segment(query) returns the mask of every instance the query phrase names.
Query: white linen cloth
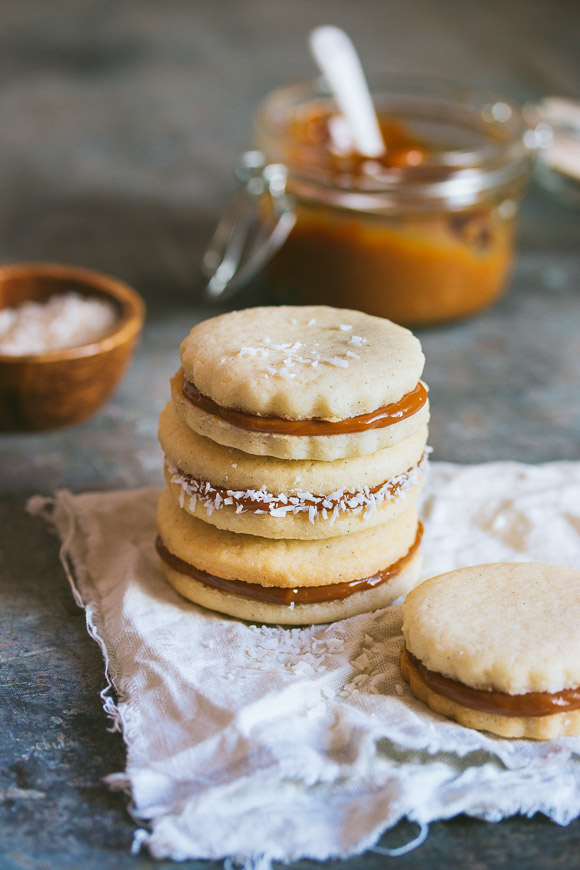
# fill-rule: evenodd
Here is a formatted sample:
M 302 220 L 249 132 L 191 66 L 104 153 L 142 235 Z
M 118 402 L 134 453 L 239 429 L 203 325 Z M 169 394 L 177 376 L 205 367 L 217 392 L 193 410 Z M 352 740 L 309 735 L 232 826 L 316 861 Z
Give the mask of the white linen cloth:
M 399 672 L 401 609 L 399 605 L 334 624 L 302 628 L 263 627 L 223 617 L 184 601 L 163 579 L 154 549 L 156 489 L 75 495 L 61 491 L 53 501 L 35 497 L 29 510 L 51 516 L 62 539 L 61 554 L 78 601 L 85 607 L 88 628 L 103 650 L 111 686 L 103 691 L 104 706 L 127 744 L 127 771 L 108 778 L 113 786 L 125 787 L 132 797 L 134 816 L 148 826 L 137 832 L 136 845 L 144 841 L 155 858 L 237 858 L 248 867 L 260 860 L 343 857 L 371 848 L 385 830 L 405 816 L 423 825 L 462 813 L 493 821 L 518 813 L 541 813 L 564 825 L 580 814 L 580 737 L 544 742 L 501 739 L 463 727 L 434 714 L 412 697 Z M 535 467 L 508 462 L 473 466 L 432 463 L 424 500 L 424 578 L 465 565 L 501 560 L 544 561 L 580 567 L 580 463 L 551 463 Z

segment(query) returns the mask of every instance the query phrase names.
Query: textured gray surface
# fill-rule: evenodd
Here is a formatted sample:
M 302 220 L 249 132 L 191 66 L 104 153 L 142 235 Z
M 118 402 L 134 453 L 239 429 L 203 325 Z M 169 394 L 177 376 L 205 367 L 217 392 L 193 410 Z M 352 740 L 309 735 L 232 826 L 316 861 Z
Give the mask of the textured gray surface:
M 160 456 L 155 437 L 156 418 L 168 395 L 168 378 L 176 367 L 178 343 L 194 321 L 208 315 L 193 288 L 200 252 L 231 189 L 231 165 L 251 138 L 251 110 L 268 89 L 312 74 L 305 38 L 310 26 L 330 20 L 348 28 L 365 54 L 367 68 L 446 75 L 492 86 L 522 102 L 550 92 L 578 97 L 580 16 L 576 2 L 450 0 L 319 2 L 177 0 L 96 2 L 84 0 L 6 0 L 0 12 L 0 256 L 3 261 L 49 259 L 100 268 L 133 282 L 147 298 L 150 316 L 137 357 L 117 395 L 94 420 L 68 431 L 35 436 L 1 436 L 0 575 L 2 606 L 0 613 L 0 868 L 128 868 L 154 865 L 150 858 L 127 853 L 134 827 L 123 798 L 108 791 L 101 777 L 124 766 L 120 735 L 108 733 L 98 694 L 104 685 L 100 652 L 86 633 L 59 566 L 57 541 L 23 510 L 27 495 L 66 486 L 76 491 L 160 483 Z M 473 462 L 504 458 L 533 462 L 580 457 L 580 218 L 534 188 L 523 206 L 518 263 L 510 292 L 493 310 L 473 321 L 422 333 L 433 411 L 431 438 L 438 459 Z M 469 868 L 571 868 L 577 863 L 580 829 L 577 822 L 563 830 L 542 819 L 512 819 L 497 825 L 459 819 L 433 825 L 427 844 L 397 862 L 407 868 L 444 868 L 452 861 Z M 370 854 L 347 862 L 352 869 L 379 867 L 386 859 Z M 256 289 L 245 296 L 248 303 L 265 297 Z

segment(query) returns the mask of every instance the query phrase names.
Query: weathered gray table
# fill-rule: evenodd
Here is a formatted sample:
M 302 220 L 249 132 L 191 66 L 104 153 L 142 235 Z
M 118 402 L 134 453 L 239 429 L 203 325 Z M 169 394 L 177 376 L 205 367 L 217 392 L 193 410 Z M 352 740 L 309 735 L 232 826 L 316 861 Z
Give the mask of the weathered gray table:
M 149 319 L 135 363 L 117 395 L 93 421 L 72 430 L 37 436 L 1 436 L 0 568 L 2 603 L 0 614 L 0 868 L 123 868 L 152 866 L 152 859 L 127 853 L 134 828 L 123 798 L 108 791 L 100 778 L 124 766 L 122 737 L 109 734 L 97 694 L 104 684 L 100 652 L 85 632 L 83 615 L 74 605 L 58 562 L 58 542 L 23 510 L 28 495 L 65 486 L 77 491 L 161 483 L 161 459 L 155 436 L 157 416 L 168 396 L 168 379 L 176 367 L 178 343 L 192 324 L 209 313 L 193 290 L 200 252 L 231 189 L 230 168 L 251 137 L 250 111 L 267 90 L 314 73 L 305 42 L 310 27 L 328 21 L 348 28 L 372 70 L 418 71 L 489 85 L 523 102 L 552 92 L 579 98 L 580 9 L 576 2 L 519 0 L 415 2 L 360 0 L 306 2 L 181 0 L 101 0 L 5 0 L 0 13 L 0 257 L 4 261 L 49 259 L 94 267 L 124 277 L 146 295 Z M 580 217 L 533 188 L 523 208 L 519 257 L 511 291 L 495 309 L 475 320 L 420 335 L 427 355 L 433 412 L 431 439 L 438 459 L 471 462 L 508 458 L 531 462 L 580 457 Z M 580 822 L 561 829 L 542 818 L 509 820 L 495 826 L 463 818 L 433 825 L 426 845 L 397 861 L 404 868 L 445 868 L 450 862 L 469 868 L 570 868 L 578 865 Z M 348 862 L 351 869 L 377 867 L 386 860 L 370 853 Z M 391 844 L 410 835 L 408 830 L 389 834 Z

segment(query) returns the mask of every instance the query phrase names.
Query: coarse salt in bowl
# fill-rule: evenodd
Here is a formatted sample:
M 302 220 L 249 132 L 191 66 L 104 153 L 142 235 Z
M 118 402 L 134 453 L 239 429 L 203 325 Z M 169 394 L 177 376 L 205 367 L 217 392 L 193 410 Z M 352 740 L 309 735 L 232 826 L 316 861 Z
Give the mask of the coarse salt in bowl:
M 27 301 L 17 306 L 0 310 L 0 354 L 19 356 L 46 353 L 90 344 L 103 338 L 114 330 L 119 316 L 115 305 L 108 300 L 86 297 L 72 290 L 48 298 L 42 301 Z
M 8 265 L 0 269 L 0 430 L 21 431 L 57 428 L 86 420 L 104 403 L 117 385 L 129 362 L 144 321 L 145 307 L 138 293 L 122 281 L 93 271 L 53 264 Z

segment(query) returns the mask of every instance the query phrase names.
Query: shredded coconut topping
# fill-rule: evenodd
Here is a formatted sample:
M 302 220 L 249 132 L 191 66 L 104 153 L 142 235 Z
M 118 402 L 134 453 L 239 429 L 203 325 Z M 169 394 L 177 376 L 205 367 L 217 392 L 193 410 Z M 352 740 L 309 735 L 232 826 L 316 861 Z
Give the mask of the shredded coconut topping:
M 289 495 L 284 493 L 272 494 L 264 486 L 259 489 L 236 490 L 214 487 L 210 482 L 185 473 L 165 458 L 171 482 L 180 485 L 180 505 L 184 508 L 185 498 L 189 499 L 189 509 L 194 511 L 198 501 L 205 508 L 208 518 L 216 511 L 228 506 L 234 507 L 236 514 L 248 512 L 256 514 L 268 514 L 273 517 L 283 518 L 289 515 L 308 514 L 309 522 L 328 521 L 332 526 L 340 514 L 346 512 L 356 515 L 370 516 L 384 502 L 392 502 L 405 497 L 407 491 L 418 483 L 421 475 L 426 468 L 431 448 L 426 448 L 420 462 L 405 472 L 395 476 L 378 487 L 371 489 L 367 486 L 355 492 L 338 489 L 329 494 L 314 494 L 308 491 L 298 491 Z
M 340 628 L 333 627 L 313 633 L 311 629 L 291 628 L 250 624 L 246 626 L 252 635 L 252 642 L 245 651 L 246 656 L 245 669 L 260 671 L 272 669 L 280 670 L 293 677 L 300 678 L 317 675 L 325 676 L 329 670 L 341 666 L 344 660 L 346 641 Z M 337 689 L 331 685 L 321 687 L 321 693 L 326 700 L 336 697 Z M 288 606 L 289 610 L 294 610 L 295 602 L 291 602 Z
M 356 652 L 355 656 L 349 660 L 353 670 L 351 677 L 347 680 L 338 693 L 339 697 L 346 699 L 359 695 L 374 694 L 382 694 L 386 688 L 386 681 L 384 673 L 384 645 L 382 641 L 374 638 L 369 634 L 365 633 L 363 643 Z M 401 685 L 397 684 L 394 688 L 398 695 L 402 695 L 404 691 Z
M 241 348 L 237 355 L 241 357 L 246 355 L 267 357 L 269 353 L 268 349 L 262 348 L 258 348 L 247 346 Z
M 320 365 L 327 365 L 339 368 L 348 368 L 350 359 L 361 359 L 358 355 L 348 348 L 348 344 L 360 347 L 368 341 L 364 337 L 351 335 L 344 343 L 342 351 L 339 345 L 336 353 L 331 356 L 325 356 L 319 351 L 320 343 L 316 342 L 309 344 L 299 341 L 276 343 L 269 337 L 265 336 L 256 338 L 254 346 L 242 346 L 237 353 L 237 357 L 249 356 L 258 359 L 263 357 L 264 363 L 259 369 L 263 376 L 276 376 L 284 380 L 291 380 L 298 377 L 297 366 L 316 368 Z M 335 329 L 341 332 L 349 332 L 353 328 L 351 324 L 337 324 Z M 307 325 L 315 325 L 317 320 L 311 319 Z M 281 355 L 279 361 L 275 357 L 276 352 Z M 295 319 L 289 320 L 292 324 Z

